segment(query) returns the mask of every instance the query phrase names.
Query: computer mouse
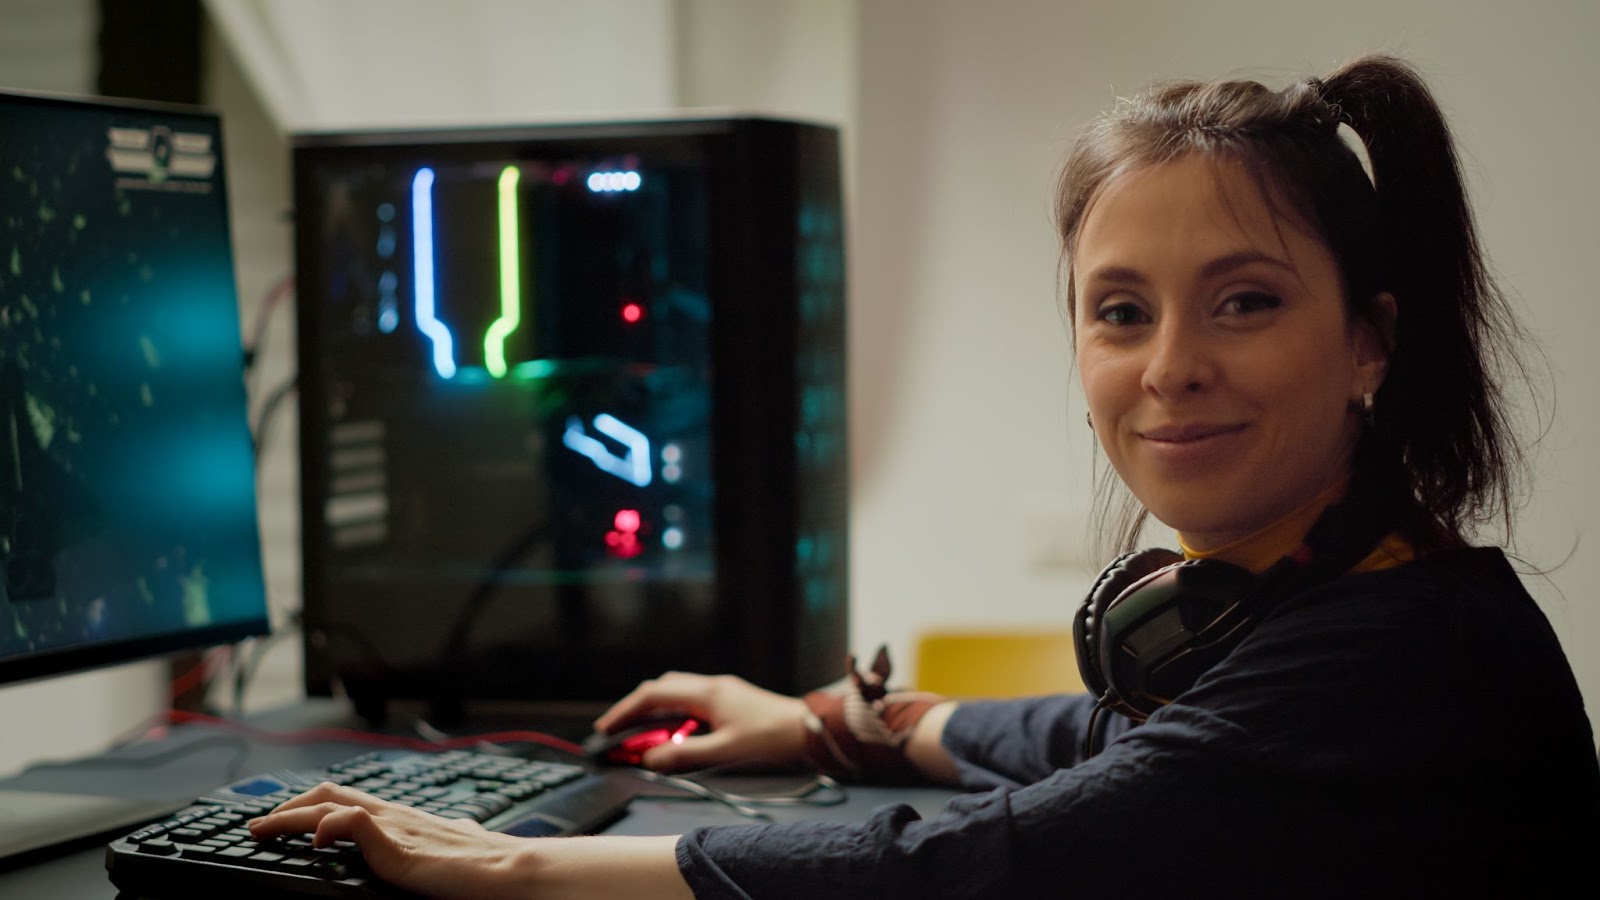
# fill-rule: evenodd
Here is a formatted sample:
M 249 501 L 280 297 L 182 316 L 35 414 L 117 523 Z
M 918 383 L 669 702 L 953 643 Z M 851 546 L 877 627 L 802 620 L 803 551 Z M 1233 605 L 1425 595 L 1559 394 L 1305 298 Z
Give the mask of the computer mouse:
M 710 730 L 708 723 L 692 716 L 678 714 L 669 716 L 656 716 L 635 720 L 609 733 L 594 733 L 581 746 L 592 761 L 614 765 L 639 766 L 646 751 L 663 743 L 681 743 L 688 735 L 704 733 Z

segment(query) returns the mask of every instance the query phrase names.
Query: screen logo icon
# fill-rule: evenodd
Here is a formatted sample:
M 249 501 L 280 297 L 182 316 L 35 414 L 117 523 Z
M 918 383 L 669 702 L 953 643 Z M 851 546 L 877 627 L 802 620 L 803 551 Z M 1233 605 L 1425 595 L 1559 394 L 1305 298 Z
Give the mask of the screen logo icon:
M 170 184 L 180 190 L 208 190 L 217 162 L 212 136 L 204 133 L 176 132 L 164 126 L 158 125 L 148 128 L 122 127 L 107 127 L 108 144 L 107 157 L 112 170 L 119 175 L 118 185 L 122 187 L 156 187 Z M 205 182 L 202 188 L 196 182 Z

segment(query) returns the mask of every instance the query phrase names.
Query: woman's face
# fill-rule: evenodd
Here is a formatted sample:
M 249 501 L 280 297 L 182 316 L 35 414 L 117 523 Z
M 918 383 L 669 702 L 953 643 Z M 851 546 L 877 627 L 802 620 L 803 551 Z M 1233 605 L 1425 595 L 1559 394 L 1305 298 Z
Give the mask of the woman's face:
M 1123 175 L 1104 186 L 1083 224 L 1073 256 L 1077 364 L 1098 438 L 1119 475 L 1144 507 L 1198 550 L 1219 547 L 1271 524 L 1346 475 L 1360 424 L 1353 406 L 1381 382 L 1386 359 L 1374 330 L 1348 320 L 1335 260 L 1320 238 L 1294 216 L 1274 215 L 1249 175 L 1232 164 L 1195 155 Z

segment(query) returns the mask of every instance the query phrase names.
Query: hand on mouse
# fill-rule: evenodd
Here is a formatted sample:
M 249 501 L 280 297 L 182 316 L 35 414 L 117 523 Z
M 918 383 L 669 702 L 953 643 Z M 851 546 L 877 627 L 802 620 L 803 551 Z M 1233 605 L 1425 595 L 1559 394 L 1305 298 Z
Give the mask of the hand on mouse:
M 734 763 L 791 766 L 804 764 L 806 706 L 802 700 L 762 689 L 740 678 L 727 675 L 713 676 L 671 672 L 644 682 L 599 717 L 594 726 L 605 733 L 626 725 L 630 720 L 666 712 L 688 713 L 709 723 L 713 730 L 707 734 L 687 737 L 680 743 L 668 743 L 652 748 L 643 755 L 644 766 L 663 771 L 680 771 Z

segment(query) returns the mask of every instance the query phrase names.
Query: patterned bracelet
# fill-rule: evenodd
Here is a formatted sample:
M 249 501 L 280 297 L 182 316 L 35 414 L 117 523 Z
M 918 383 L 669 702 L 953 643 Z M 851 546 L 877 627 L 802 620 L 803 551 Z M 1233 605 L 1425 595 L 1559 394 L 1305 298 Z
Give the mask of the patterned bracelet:
M 821 771 L 836 778 L 889 783 L 903 783 L 927 780 L 906 756 L 906 748 L 917 722 L 933 707 L 946 699 L 934 693 L 890 690 L 887 685 L 891 669 L 886 645 L 878 649 L 871 669 L 865 674 L 858 672 L 854 654 L 847 659 L 848 679 L 839 685 L 810 692 L 804 699 L 809 712 L 805 722 L 807 730 L 805 750 L 808 761 Z

